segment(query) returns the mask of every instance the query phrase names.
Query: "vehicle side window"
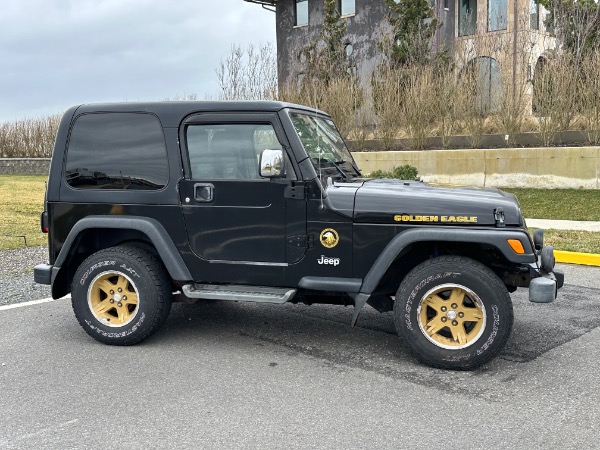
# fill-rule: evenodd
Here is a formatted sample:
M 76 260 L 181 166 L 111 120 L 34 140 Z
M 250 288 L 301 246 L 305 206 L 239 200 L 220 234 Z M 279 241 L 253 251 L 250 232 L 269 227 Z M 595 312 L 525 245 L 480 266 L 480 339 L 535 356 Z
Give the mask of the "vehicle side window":
M 133 113 L 103 113 L 81 115 L 73 125 L 68 147 L 66 163 L 66 182 L 73 187 L 81 189 L 156 190 L 165 187 L 168 181 L 168 163 L 164 136 L 160 122 L 154 115 Z
M 260 179 L 258 165 L 261 152 L 266 149 L 282 149 L 271 124 L 191 124 L 186 127 L 186 139 L 192 177 L 196 179 Z

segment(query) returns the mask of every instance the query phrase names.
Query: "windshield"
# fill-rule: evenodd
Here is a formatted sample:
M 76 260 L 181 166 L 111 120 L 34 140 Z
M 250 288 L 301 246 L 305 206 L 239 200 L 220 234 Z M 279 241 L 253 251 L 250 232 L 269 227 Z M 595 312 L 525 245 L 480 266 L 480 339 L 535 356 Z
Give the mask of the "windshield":
M 291 120 L 301 142 L 317 171 L 326 170 L 329 176 L 331 171 L 337 172 L 344 178 L 360 176 L 360 173 L 357 168 L 351 154 L 334 124 L 332 120 L 300 113 L 292 112 L 290 115 Z

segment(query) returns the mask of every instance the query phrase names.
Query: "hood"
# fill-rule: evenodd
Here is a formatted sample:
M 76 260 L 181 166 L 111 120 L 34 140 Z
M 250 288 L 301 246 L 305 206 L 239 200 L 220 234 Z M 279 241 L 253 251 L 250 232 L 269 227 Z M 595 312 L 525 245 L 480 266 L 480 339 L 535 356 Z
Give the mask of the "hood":
M 501 210 L 504 214 L 506 226 L 523 226 L 524 222 L 515 196 L 496 189 L 481 189 L 469 187 L 443 187 L 431 186 L 420 182 L 385 179 L 379 179 L 348 183 L 336 183 L 327 189 L 327 196 L 332 207 L 347 215 L 352 208 L 354 222 L 361 223 L 413 224 L 473 226 L 496 226 L 495 212 Z M 354 200 L 353 209 L 350 205 L 351 196 Z

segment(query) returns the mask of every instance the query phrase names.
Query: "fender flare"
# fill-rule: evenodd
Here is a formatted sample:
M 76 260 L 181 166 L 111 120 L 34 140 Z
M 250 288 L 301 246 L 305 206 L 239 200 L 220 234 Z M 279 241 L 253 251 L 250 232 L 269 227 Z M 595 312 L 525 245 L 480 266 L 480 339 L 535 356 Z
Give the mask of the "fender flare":
M 360 293 L 371 294 L 375 289 L 381 278 L 396 258 L 405 248 L 414 243 L 433 241 L 473 243 L 480 244 L 484 243 L 496 247 L 508 261 L 515 263 L 529 264 L 537 261 L 530 239 L 525 231 L 517 230 L 485 230 L 413 228 L 398 234 L 391 240 L 370 269 L 361 286 Z M 508 239 L 518 239 L 523 245 L 525 254 L 516 254 L 507 242 Z
M 122 229 L 135 230 L 145 234 L 155 247 L 172 280 L 187 281 L 193 279 L 180 254 L 166 230 L 156 219 L 146 217 L 124 216 L 89 216 L 77 222 L 70 231 L 63 245 L 52 269 L 52 284 L 56 278 L 67 258 L 74 241 L 82 231 L 93 229 Z
M 360 312 L 379 283 L 384 274 L 402 251 L 412 244 L 420 242 L 429 242 L 433 241 L 463 243 L 485 244 L 495 246 L 509 262 L 527 264 L 536 263 L 537 259 L 529 237 L 524 230 L 504 229 L 476 230 L 460 228 L 456 229 L 413 228 L 397 234 L 388 244 L 374 263 L 364 279 L 358 294 L 349 294 L 354 298 L 355 307 L 351 325 L 354 326 Z M 507 242 L 508 239 L 517 239 L 522 243 L 525 253 L 521 254 L 515 253 Z

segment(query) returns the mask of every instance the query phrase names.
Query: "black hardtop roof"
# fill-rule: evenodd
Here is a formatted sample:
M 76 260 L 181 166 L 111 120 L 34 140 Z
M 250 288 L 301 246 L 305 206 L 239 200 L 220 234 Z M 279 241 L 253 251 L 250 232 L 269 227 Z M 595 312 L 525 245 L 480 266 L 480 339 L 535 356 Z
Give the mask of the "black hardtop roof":
M 164 127 L 178 127 L 183 118 L 193 113 L 212 112 L 276 112 L 285 108 L 300 109 L 309 112 L 315 112 L 314 108 L 290 103 L 274 101 L 155 101 L 153 102 L 127 102 L 82 104 L 76 107 L 76 115 L 87 113 L 108 112 L 150 112 L 156 114 L 160 119 Z M 322 111 L 316 110 L 320 114 L 329 115 Z

